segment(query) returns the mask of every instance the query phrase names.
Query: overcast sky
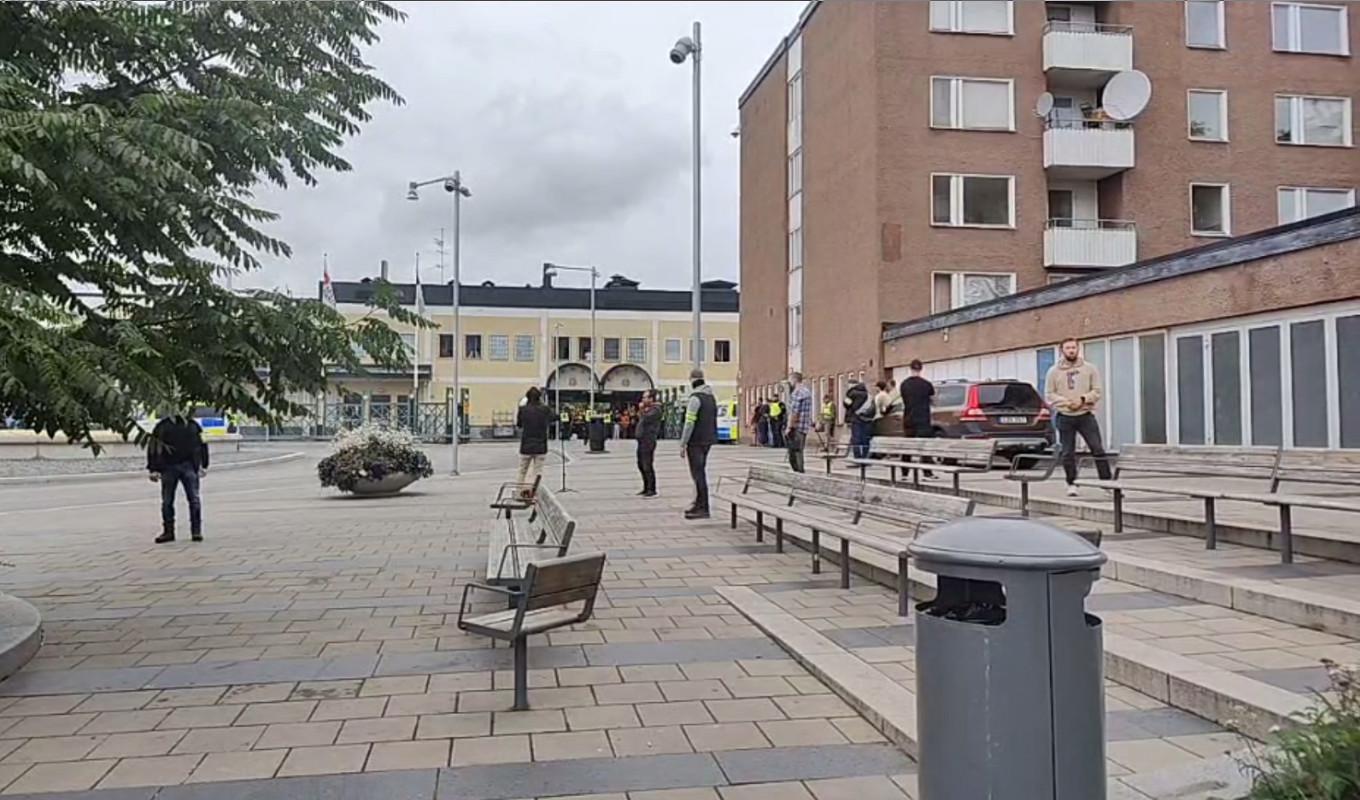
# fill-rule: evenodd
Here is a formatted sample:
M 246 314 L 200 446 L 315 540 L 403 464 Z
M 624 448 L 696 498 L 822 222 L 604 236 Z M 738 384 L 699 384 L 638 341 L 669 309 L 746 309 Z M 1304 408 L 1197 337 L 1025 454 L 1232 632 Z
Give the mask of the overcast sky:
M 667 59 L 671 45 L 698 19 L 703 25 L 703 167 L 704 277 L 736 279 L 738 272 L 738 141 L 730 136 L 737 123 L 736 100 L 805 5 L 800 2 L 429 2 L 401 4 L 409 18 L 381 29 L 382 41 L 367 54 L 376 71 L 406 99 L 406 106 L 373 105 L 374 119 L 341 152 L 355 169 L 346 174 L 322 174 L 318 187 L 261 192 L 260 204 L 283 215 L 269 230 L 292 245 L 294 256 L 237 281 L 237 285 L 287 287 L 299 294 L 314 294 L 325 252 L 334 281 L 377 275 L 380 258 L 391 261 L 393 280 L 411 281 L 415 251 L 421 251 L 422 280 L 432 284 L 440 279 L 434 239 L 451 218 L 451 196 L 433 185 L 415 203 L 405 199 L 407 181 L 431 178 L 459 169 L 473 196 L 462 204 L 462 281 L 520 284 L 540 279 L 542 261 L 599 266 L 603 274 L 622 273 L 658 288 L 688 288 L 691 267 L 690 66 L 677 67 Z M 566 275 L 558 283 L 586 285 L 586 277 Z

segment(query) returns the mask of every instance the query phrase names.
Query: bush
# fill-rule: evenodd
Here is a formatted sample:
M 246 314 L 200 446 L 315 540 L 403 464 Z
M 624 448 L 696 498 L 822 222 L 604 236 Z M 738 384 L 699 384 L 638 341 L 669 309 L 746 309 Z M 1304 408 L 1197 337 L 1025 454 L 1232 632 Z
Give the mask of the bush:
M 430 477 L 433 471 L 429 459 L 417 446 L 416 439 L 406 432 L 368 425 L 359 428 L 340 432 L 333 441 L 334 452 L 320 461 L 317 468 L 322 487 L 334 486 L 343 491 L 351 491 L 360 479 L 380 480 L 390 474 L 403 473 L 420 478 Z
M 1296 728 L 1279 732 L 1275 746 L 1246 767 L 1253 775 L 1253 789 L 1247 800 L 1360 800 L 1360 670 L 1325 661 L 1332 684 L 1333 696 L 1320 696 L 1318 705 L 1309 711 L 1305 722 Z

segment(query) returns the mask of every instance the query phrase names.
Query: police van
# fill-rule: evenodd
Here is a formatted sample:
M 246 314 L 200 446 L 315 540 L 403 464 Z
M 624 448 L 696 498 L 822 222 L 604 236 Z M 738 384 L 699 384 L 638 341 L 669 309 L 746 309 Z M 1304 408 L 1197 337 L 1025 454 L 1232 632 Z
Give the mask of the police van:
M 735 443 L 740 441 L 740 419 L 737 402 L 733 400 L 719 401 L 717 405 L 717 440 L 721 443 Z

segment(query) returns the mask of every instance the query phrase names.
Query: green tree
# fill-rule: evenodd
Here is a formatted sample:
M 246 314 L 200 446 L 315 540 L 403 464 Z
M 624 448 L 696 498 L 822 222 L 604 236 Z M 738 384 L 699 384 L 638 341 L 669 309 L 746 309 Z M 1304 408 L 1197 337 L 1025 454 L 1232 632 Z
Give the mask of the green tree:
M 400 365 L 407 359 L 399 336 L 375 313 L 353 324 L 320 302 L 276 292 L 232 293 L 214 280 L 260 267 L 256 255 L 289 256 L 289 246 L 259 229 L 277 215 L 255 205 L 253 191 L 263 182 L 316 184 L 318 172 L 351 169 L 336 151 L 369 118 L 368 103 L 403 101 L 363 60 L 361 49 L 377 41 L 377 27 L 405 16 L 382 2 L 0 2 L 0 414 L 18 414 L 30 428 L 89 440 L 92 427 L 137 434 L 136 413 L 193 400 L 265 420 L 304 412 L 290 398 L 324 389 L 326 364 L 360 370 L 355 345 L 383 365 Z M 404 321 L 419 321 L 399 307 L 391 287 L 379 287 L 371 304 Z

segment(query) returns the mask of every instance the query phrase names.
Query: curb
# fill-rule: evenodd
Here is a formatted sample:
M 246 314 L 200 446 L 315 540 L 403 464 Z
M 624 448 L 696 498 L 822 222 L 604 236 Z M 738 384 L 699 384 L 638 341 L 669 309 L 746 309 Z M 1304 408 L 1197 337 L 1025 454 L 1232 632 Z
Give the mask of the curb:
M 36 608 L 22 599 L 6 594 L 0 594 L 0 680 L 7 678 L 20 670 L 38 651 L 42 643 L 43 635 L 41 617 Z
M 145 476 L 145 470 L 85 473 L 66 475 L 52 475 L 24 476 L 0 478 L 0 487 L 23 485 L 36 485 L 54 483 L 70 483 L 95 482 Z M 303 458 L 305 454 L 300 452 L 294 452 L 246 461 L 230 462 L 211 467 L 213 473 L 277 464 Z

